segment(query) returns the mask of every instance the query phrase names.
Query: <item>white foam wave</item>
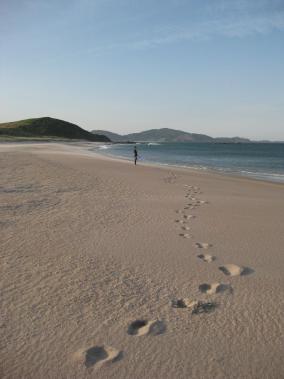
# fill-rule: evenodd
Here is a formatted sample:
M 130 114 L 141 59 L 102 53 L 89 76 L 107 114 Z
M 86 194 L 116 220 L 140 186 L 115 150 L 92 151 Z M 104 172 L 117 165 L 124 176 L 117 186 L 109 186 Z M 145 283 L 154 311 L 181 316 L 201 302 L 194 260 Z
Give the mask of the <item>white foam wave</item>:
M 111 147 L 107 145 L 102 145 L 98 147 L 100 148 L 98 149 L 108 149 Z

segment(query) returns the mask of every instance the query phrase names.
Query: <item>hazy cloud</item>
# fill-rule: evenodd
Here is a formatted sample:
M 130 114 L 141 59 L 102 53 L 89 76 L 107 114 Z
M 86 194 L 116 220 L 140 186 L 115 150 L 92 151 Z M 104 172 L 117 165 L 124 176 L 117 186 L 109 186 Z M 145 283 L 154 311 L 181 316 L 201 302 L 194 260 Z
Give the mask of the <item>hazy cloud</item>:
M 284 2 L 279 0 L 260 0 L 256 1 L 252 0 L 228 0 L 206 1 L 201 5 L 198 1 L 169 0 L 164 2 L 164 7 L 175 6 L 175 10 L 180 10 L 183 14 L 182 20 L 178 22 L 165 22 L 163 17 L 157 17 L 153 26 L 149 20 L 147 33 L 140 29 L 135 38 L 129 39 L 128 35 L 126 41 L 123 36 L 119 36 L 120 41 L 105 46 L 100 48 L 92 49 L 89 52 L 101 53 L 121 48 L 124 49 L 141 49 L 154 48 L 162 45 L 171 44 L 183 41 L 200 40 L 204 40 L 212 39 L 219 36 L 230 38 L 243 38 L 250 35 L 265 34 L 275 31 L 284 31 Z M 194 7 L 194 18 L 191 11 Z M 123 2 L 124 5 L 129 1 L 125 0 Z M 147 22 L 145 14 L 145 24 Z

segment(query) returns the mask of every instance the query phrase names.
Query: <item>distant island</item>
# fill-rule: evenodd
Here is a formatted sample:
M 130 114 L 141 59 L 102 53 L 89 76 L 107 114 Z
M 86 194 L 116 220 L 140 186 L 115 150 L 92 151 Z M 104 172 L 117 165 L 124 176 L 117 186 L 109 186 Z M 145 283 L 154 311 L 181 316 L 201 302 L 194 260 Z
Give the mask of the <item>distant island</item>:
M 89 132 L 76 125 L 69 122 L 49 117 L 43 117 L 41 118 L 34 118 L 5 123 L 0 123 L 0 135 L 1 139 L 9 138 L 20 139 L 48 139 L 78 139 L 97 142 L 111 142 L 107 136 Z
M 228 138 L 224 137 L 218 138 L 214 138 L 207 135 L 202 134 L 190 133 L 178 130 L 167 128 L 163 128 L 159 129 L 153 129 L 137 133 L 122 135 L 107 131 L 103 130 L 93 130 L 92 133 L 105 135 L 113 142 L 126 142 L 130 141 L 141 142 L 180 142 L 203 143 L 249 143 L 254 142 L 249 139 L 237 137 Z

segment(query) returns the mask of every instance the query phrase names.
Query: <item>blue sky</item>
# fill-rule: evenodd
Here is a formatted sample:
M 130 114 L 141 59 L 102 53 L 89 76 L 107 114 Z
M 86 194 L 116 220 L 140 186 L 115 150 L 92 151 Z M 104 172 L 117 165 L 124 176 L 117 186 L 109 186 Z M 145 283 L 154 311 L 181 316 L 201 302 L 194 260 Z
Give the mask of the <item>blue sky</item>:
M 67 120 L 78 124 L 86 129 L 107 129 L 116 132 L 126 133 L 153 128 L 167 127 L 216 136 L 242 136 L 257 139 L 284 140 L 284 0 L 90 0 L 0 0 L 0 122 L 47 115 Z

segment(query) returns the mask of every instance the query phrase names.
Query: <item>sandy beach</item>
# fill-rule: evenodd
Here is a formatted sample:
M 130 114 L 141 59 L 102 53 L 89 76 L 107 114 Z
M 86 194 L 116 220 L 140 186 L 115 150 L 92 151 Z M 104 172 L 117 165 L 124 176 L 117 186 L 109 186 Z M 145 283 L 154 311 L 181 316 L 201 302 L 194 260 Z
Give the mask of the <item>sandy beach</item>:
M 2 379 L 76 378 L 167 379 L 241 379 L 284 379 L 283 342 L 284 252 L 284 185 L 184 169 L 138 165 L 86 152 L 84 145 L 51 144 L 0 144 L 1 182 L 0 186 L 1 266 L 1 334 L 0 343 L 1 360 L 0 375 Z

